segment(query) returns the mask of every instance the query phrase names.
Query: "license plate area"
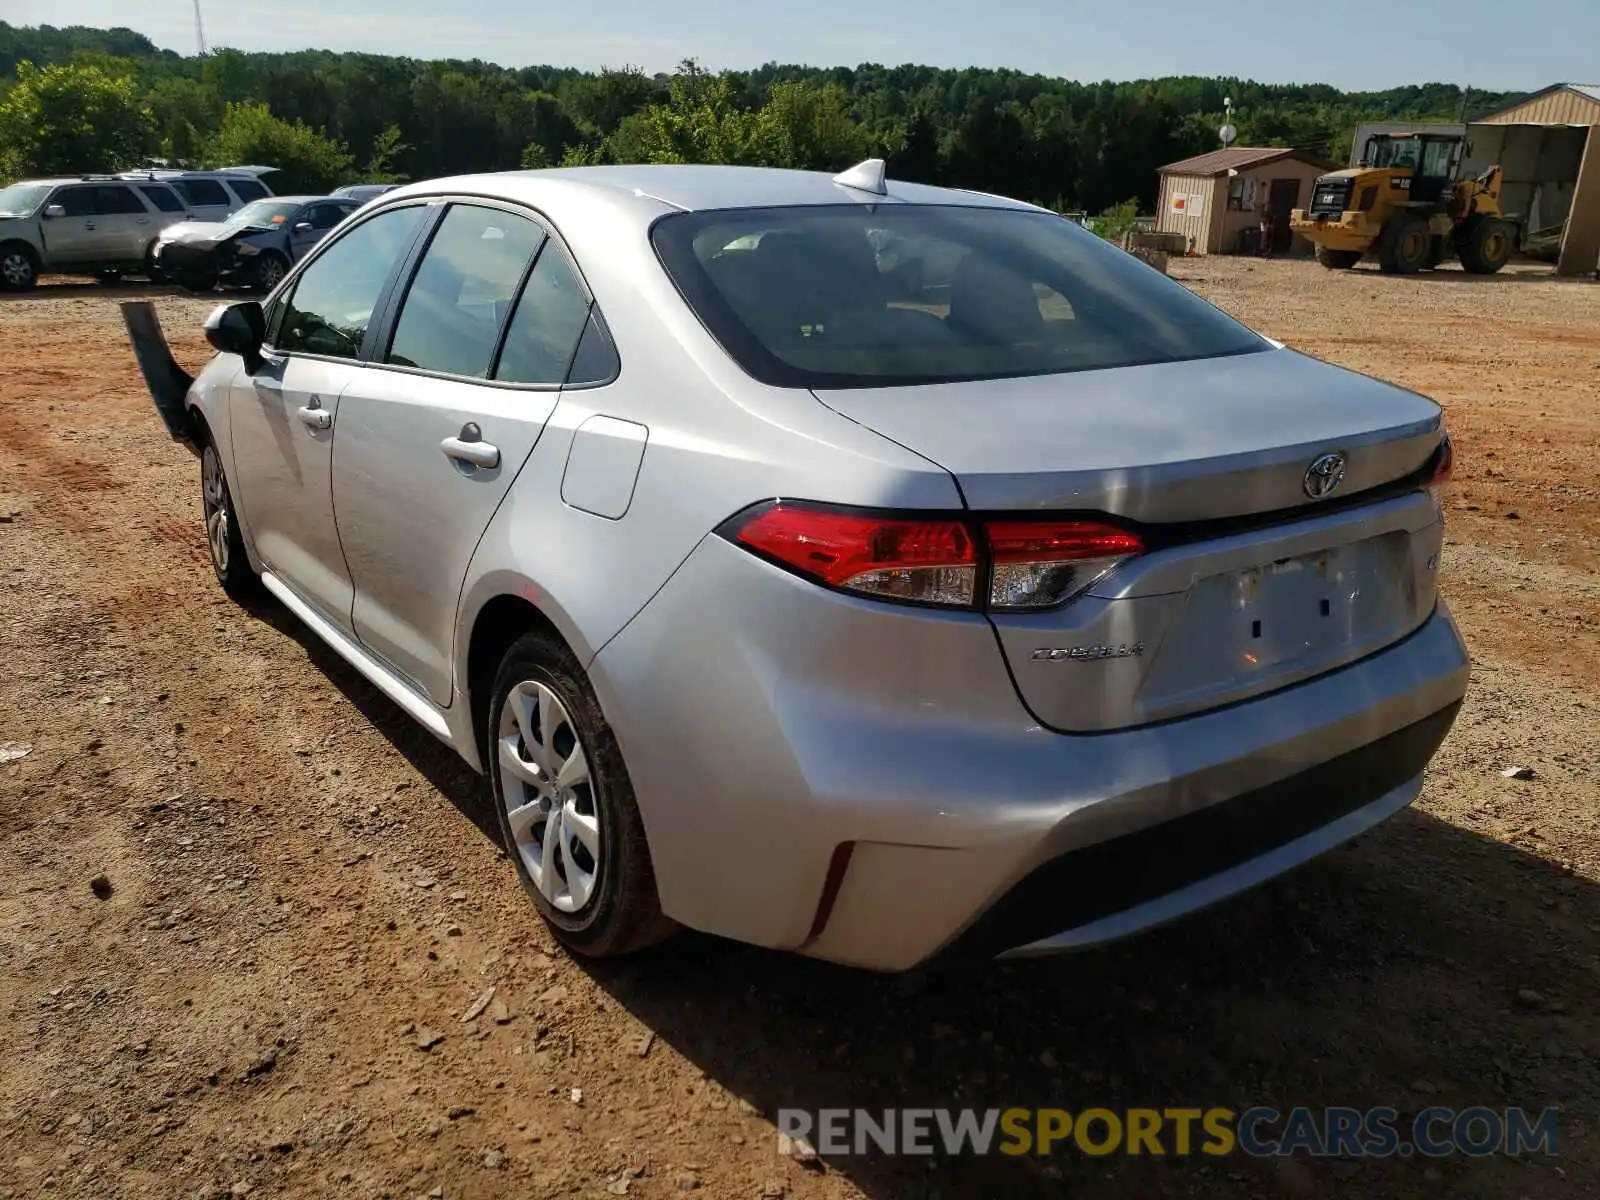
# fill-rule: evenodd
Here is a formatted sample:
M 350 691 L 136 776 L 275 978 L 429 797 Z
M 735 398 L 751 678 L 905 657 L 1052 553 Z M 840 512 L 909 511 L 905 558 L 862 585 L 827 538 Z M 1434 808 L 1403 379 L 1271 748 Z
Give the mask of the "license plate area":
M 1414 623 L 1416 600 L 1410 535 L 1398 532 L 1200 578 L 1193 584 L 1140 692 L 1146 708 L 1183 704 L 1208 693 L 1232 691 L 1255 692 L 1266 682 L 1285 683 L 1348 662 L 1403 635 Z

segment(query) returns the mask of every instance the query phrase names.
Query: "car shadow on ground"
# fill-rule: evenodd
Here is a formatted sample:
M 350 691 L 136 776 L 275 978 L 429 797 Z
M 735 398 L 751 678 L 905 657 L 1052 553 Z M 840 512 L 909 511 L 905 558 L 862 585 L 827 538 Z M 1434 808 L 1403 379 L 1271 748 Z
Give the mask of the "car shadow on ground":
M 1600 1193 L 1600 1154 L 1591 1132 L 1600 1113 L 1600 1023 L 1593 1000 L 1600 977 L 1600 889 L 1547 860 L 1411 810 L 1298 872 L 1166 928 L 1110 947 L 1062 958 L 885 977 L 691 933 L 623 961 L 578 964 L 664 1043 L 741 1101 L 775 1121 L 780 1110 L 920 1108 L 1152 1108 L 1384 1106 L 1399 1110 L 1399 1128 L 1428 1106 L 1561 1108 L 1559 1156 L 1272 1160 L 1233 1156 L 1178 1155 L 1169 1129 L 1165 1156 L 1087 1155 L 1070 1143 L 1053 1157 L 834 1155 L 808 1168 L 773 1151 L 773 1179 L 812 1169 L 841 1174 L 875 1200 L 994 1198 L 1073 1193 L 1144 1200 L 1154 1196 L 1591 1197 Z M 487 784 L 273 601 L 251 611 L 299 644 L 356 707 L 485 836 L 499 845 Z M 740 1137 L 737 1110 L 728 1109 L 728 1137 Z

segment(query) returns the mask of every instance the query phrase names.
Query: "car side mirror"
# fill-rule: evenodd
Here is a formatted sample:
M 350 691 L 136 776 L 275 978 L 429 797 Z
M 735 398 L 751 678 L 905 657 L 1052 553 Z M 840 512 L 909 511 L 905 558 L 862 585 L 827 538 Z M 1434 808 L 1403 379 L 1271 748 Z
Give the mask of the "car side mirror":
M 243 359 L 247 372 L 254 374 L 264 364 L 260 352 L 265 336 L 265 316 L 261 304 L 254 300 L 219 305 L 205 320 L 204 330 L 207 341 L 220 352 L 238 355 Z
M 51 204 L 46 207 L 43 214 L 45 218 L 51 219 L 64 218 L 67 214 L 64 206 L 60 204 Z
M 308 232 L 312 230 L 312 224 L 308 221 L 303 221 L 296 223 L 293 227 L 293 232 L 300 233 Z

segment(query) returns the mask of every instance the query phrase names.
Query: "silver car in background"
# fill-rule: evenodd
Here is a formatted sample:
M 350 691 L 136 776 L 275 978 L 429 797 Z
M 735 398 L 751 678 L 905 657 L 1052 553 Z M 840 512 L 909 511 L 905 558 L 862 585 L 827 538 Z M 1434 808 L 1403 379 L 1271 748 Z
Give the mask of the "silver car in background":
M 1014 200 L 888 181 L 875 160 L 840 175 L 712 166 L 599 167 L 464 177 L 404 186 L 372 202 L 317 247 L 264 302 L 219 307 L 206 326 L 219 355 L 192 381 L 170 360 L 149 307 L 126 311 L 136 350 L 169 430 L 200 454 L 205 519 L 216 575 L 237 596 L 263 586 L 414 718 L 488 775 L 507 848 L 540 913 L 574 951 L 605 956 L 647 945 L 678 925 L 875 969 L 1086 947 L 1153 926 L 1281 873 L 1409 805 L 1464 696 L 1469 660 L 1436 586 L 1451 446 L 1433 401 L 1282 348 L 1070 221 Z

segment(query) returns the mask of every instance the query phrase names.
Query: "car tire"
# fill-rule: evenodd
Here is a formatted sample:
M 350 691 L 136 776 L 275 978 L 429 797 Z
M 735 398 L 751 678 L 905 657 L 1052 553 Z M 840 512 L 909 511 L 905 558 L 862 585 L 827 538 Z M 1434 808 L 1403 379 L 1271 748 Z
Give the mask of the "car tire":
M 289 270 L 289 263 L 283 256 L 273 251 L 265 251 L 258 257 L 252 282 L 255 289 L 263 293 L 271 292 L 282 280 Z
M 0 289 L 11 291 L 29 291 L 37 285 L 41 265 L 36 254 L 26 243 L 15 242 L 0 245 Z
M 495 676 L 482 743 L 502 838 L 523 886 L 558 939 L 571 950 L 586 957 L 612 957 L 641 949 L 671 935 L 678 927 L 661 913 L 646 835 L 622 755 L 586 675 L 573 653 L 551 630 L 522 635 L 507 651 Z
M 213 441 L 208 436 L 202 444 L 201 465 L 202 498 L 206 537 L 211 564 L 219 582 L 227 594 L 237 600 L 252 598 L 260 592 L 260 581 L 251 566 L 243 543 L 229 486 L 220 455 Z

